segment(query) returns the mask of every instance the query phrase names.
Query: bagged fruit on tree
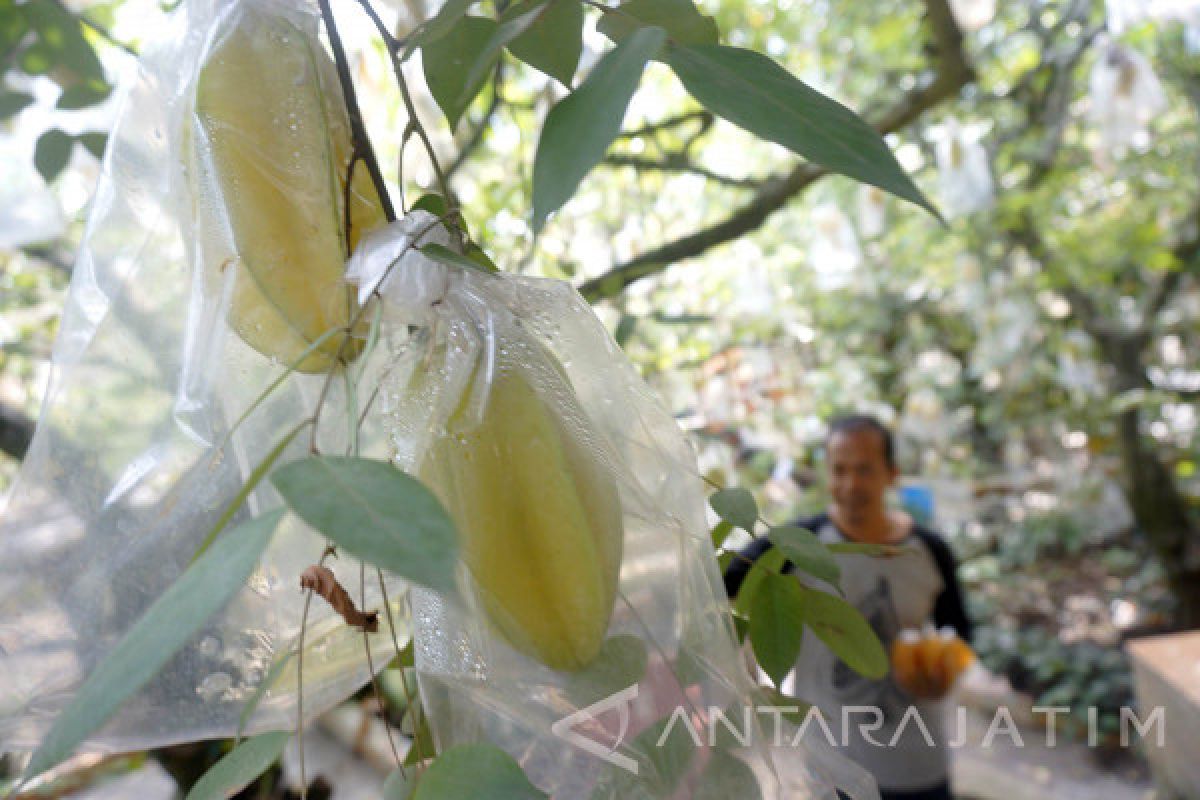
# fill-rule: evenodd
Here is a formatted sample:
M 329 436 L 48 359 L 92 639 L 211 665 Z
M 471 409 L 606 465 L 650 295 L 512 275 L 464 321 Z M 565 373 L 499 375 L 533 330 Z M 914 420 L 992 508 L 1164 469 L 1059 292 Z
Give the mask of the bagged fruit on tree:
M 457 592 L 412 591 L 416 673 L 433 735 L 440 748 L 485 741 L 509 751 L 540 790 L 565 798 L 681 798 L 705 796 L 703 786 L 735 786 L 746 798 L 876 796 L 870 779 L 817 738 L 797 737 L 793 724 L 765 713 L 742 661 L 706 523 L 704 489 L 692 450 L 680 429 L 578 293 L 564 282 L 472 268 L 446 251 L 461 250 L 455 237 L 430 213 L 416 211 L 364 240 L 346 270 L 364 300 L 377 290 L 391 363 L 381 391 L 384 424 L 397 465 L 419 477 L 446 504 L 462 543 Z M 734 724 L 744 743 L 708 731 L 723 731 L 722 714 Z
M 313 409 L 327 372 L 351 368 L 369 378 L 385 365 L 382 350 L 372 362 L 363 353 L 367 324 L 345 331 L 360 309 L 353 287 L 343 280 L 345 261 L 361 236 L 383 223 L 381 206 L 360 164 L 349 192 L 350 128 L 332 60 L 318 36 L 320 19 L 307 2 L 276 0 L 187 0 L 157 35 L 120 89 L 121 101 L 68 292 L 39 424 L 0 523 L 0 750 L 34 747 L 84 679 L 187 566 L 225 509 L 236 507 L 230 526 L 280 505 L 279 498 L 265 481 L 236 505 L 237 492 L 272 450 L 285 441 L 277 463 L 308 453 L 308 432 L 287 438 Z M 188 740 L 233 736 L 246 703 L 274 665 L 286 661 L 249 723 L 248 732 L 289 728 L 297 715 L 295 650 L 303 607 L 297 578 L 320 557 L 326 541 L 292 517 L 285 517 L 248 584 L 87 746 L 137 750 Z M 304 673 L 306 713 L 318 713 L 355 691 L 369 677 L 361 636 L 322 603 L 311 605 Z M 367 419 L 361 439 L 364 455 L 387 457 L 385 440 Z M 327 393 L 325 419 L 345 416 L 346 396 L 339 378 Z M 328 564 L 357 597 L 358 564 L 341 558 Z M 317 442 L 328 452 L 345 449 L 346 431 L 326 423 Z M 383 631 L 370 637 L 378 663 L 386 663 L 393 645 Z M 389 578 L 394 611 L 401 614 L 404 582 Z M 382 609 L 381 589 L 368 584 L 367 606 Z

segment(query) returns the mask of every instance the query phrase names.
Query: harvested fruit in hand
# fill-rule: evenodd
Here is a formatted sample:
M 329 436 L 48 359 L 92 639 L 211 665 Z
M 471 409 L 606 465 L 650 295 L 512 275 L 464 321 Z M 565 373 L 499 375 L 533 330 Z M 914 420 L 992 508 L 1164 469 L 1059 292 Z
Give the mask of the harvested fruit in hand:
M 229 250 L 213 244 L 221 236 L 232 240 L 233 256 L 211 257 L 207 266 L 233 282 L 227 322 L 249 346 L 268 356 L 290 364 L 327 331 L 346 327 L 356 310 L 355 295 L 343 279 L 344 262 L 362 234 L 386 222 L 379 199 L 362 164 L 356 168 L 350 197 L 351 223 L 347 242 L 345 185 L 352 149 L 349 125 L 333 64 L 315 36 L 282 17 L 247 3 L 234 13 L 233 25 L 207 57 L 198 77 L 190 151 L 203 241 L 222 254 Z M 301 372 L 326 371 L 339 358 L 350 362 L 362 349 L 356 337 L 343 346 L 344 334 L 333 335 L 299 364 Z
M 480 419 L 467 421 L 461 408 L 428 451 L 419 477 L 439 495 L 460 530 L 463 557 L 471 575 L 477 597 L 490 622 L 513 647 L 552 668 L 570 672 L 584 667 L 597 655 L 604 640 L 614 604 L 623 546 L 623 518 L 616 481 L 594 449 L 589 423 L 566 376 L 552 354 L 535 345 L 524 349 L 527 363 L 520 368 L 502 366 L 491 374 Z
M 949 629 L 945 628 L 938 632 L 929 627 L 921 633 L 910 629 L 902 630 L 893 641 L 891 649 L 892 673 L 897 684 L 915 697 L 939 697 L 945 694 L 975 659 L 969 646 Z

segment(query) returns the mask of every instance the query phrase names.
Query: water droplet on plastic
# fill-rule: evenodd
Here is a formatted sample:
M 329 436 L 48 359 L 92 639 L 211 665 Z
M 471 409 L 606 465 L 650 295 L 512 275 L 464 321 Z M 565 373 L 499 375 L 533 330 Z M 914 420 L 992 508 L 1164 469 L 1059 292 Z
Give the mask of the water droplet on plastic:
M 211 636 L 207 636 L 199 642 L 198 649 L 200 654 L 209 657 L 216 656 L 220 643 L 216 637 Z
M 228 673 L 222 672 L 216 672 L 205 677 L 195 691 L 206 702 L 212 702 L 225 692 L 231 688 L 233 683 L 232 677 Z

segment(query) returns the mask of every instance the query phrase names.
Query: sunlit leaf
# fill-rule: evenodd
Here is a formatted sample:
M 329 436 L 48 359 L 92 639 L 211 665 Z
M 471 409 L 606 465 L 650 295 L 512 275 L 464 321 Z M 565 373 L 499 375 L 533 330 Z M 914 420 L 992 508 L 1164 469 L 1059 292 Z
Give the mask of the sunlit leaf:
M 619 5 L 618 10 L 604 13 L 597 25 L 596 29 L 618 43 L 641 27 L 654 26 L 663 28 L 671 42 L 677 44 L 717 44 L 719 39 L 718 28 L 713 18 L 702 14 L 691 0 L 630 0 Z
M 491 800 L 540 800 L 549 796 L 531 783 L 515 759 L 499 748 L 486 744 L 469 744 L 455 746 L 441 753 L 421 777 L 417 785 L 413 800 L 462 800 L 466 798 L 487 798 Z
M 878 132 L 848 108 L 807 86 L 770 58 L 750 50 L 724 46 L 704 45 L 671 47 L 667 60 L 690 94 L 712 112 L 762 138 L 783 145 L 816 164 L 876 186 L 938 214 L 897 161 Z
M 584 177 L 602 158 L 619 131 L 628 105 L 639 83 L 647 61 L 662 45 L 665 35 L 660 28 L 646 28 L 629 37 L 615 49 L 604 56 L 579 87 L 550 111 L 545 121 L 536 152 L 533 173 L 534 228 L 540 230 L 549 214 L 561 207 L 572 195 Z
M 240 743 L 204 773 L 187 794 L 185 800 L 223 800 L 232 796 L 264 773 L 280 756 L 290 736 L 290 732 L 273 732 L 250 738 Z
M 475 93 L 467 94 L 467 80 L 478 55 L 487 47 L 498 26 L 494 20 L 475 16 L 464 16 L 456 22 L 445 35 L 422 46 L 422 63 L 427 86 L 446 118 L 451 130 L 455 129 Z
M 526 31 L 509 43 L 508 49 L 515 57 L 561 82 L 564 86 L 571 87 L 582 50 L 582 30 L 584 21 L 583 4 L 577 0 L 551 0 L 544 4 L 538 0 L 527 0 L 511 8 L 505 16 L 522 14 L 524 9 L 541 5 L 540 13 Z
M 359 558 L 422 585 L 445 591 L 453 590 L 458 538 L 453 523 L 436 497 L 418 481 L 387 462 L 351 457 L 313 456 L 277 469 L 270 479 L 295 513 L 338 545 Z

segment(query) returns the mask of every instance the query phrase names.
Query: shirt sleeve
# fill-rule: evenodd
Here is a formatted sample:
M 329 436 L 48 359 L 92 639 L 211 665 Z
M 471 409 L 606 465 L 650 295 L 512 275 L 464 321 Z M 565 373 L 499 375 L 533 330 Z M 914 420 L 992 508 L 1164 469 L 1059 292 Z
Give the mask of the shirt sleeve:
M 970 644 L 973 636 L 973 626 L 966 610 L 962 591 L 957 576 L 957 562 L 949 546 L 942 537 L 931 531 L 918 528 L 915 532 L 931 551 L 943 582 L 944 588 L 935 601 L 933 616 L 934 624 L 939 628 L 946 626 L 953 628 L 959 637 Z

